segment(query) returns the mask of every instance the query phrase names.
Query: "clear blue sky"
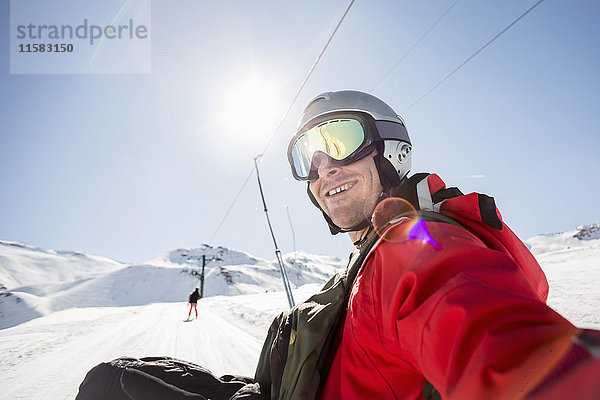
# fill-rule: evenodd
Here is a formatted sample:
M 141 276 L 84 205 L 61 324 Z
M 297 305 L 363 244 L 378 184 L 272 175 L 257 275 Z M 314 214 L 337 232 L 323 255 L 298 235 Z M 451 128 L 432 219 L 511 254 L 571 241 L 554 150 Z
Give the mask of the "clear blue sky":
M 296 2 L 234 1 L 213 2 L 152 0 L 151 45 L 151 75 L 10 75 L 9 70 L 9 1 L 1 1 L 0 138 L 0 238 L 56 249 L 80 250 L 137 263 L 164 251 L 208 243 L 243 250 L 272 260 L 274 253 L 254 174 L 215 237 L 218 227 L 253 166 L 253 158 L 264 149 L 278 121 L 348 5 L 348 1 L 315 1 Z M 537 234 L 570 230 L 600 220 L 598 104 L 600 60 L 600 5 L 595 1 L 545 1 L 423 100 L 403 114 L 414 144 L 413 171 L 437 172 L 449 186 L 459 186 L 464 192 L 479 191 L 494 196 L 506 222 L 524 239 Z M 295 232 L 295 248 L 311 252 L 346 257 L 352 246 L 346 236 L 332 237 L 319 213 L 306 198 L 304 184 L 292 180 L 284 151 L 308 99 L 325 90 L 355 89 L 372 92 L 400 112 L 536 2 L 528 1 L 489 2 L 462 0 L 379 86 L 374 86 L 455 0 L 415 1 L 356 1 L 259 165 L 273 225 L 282 253 L 294 248 L 286 206 Z M 250 101 L 239 96 L 249 90 L 257 94 Z

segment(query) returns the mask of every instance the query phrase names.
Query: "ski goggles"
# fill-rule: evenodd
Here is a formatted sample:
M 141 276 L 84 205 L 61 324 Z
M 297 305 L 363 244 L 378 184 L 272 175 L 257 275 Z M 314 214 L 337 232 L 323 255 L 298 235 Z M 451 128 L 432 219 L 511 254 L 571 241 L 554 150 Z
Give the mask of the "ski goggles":
M 332 163 L 338 165 L 345 165 L 350 164 L 360 159 L 373 150 L 372 146 L 373 140 L 366 127 L 365 121 L 354 116 L 349 118 L 340 117 L 323 121 L 318 123 L 309 129 L 299 133 L 292 139 L 288 148 L 288 158 L 295 179 L 302 181 L 312 181 L 318 178 L 317 171 L 318 167 L 315 155 L 327 156 Z

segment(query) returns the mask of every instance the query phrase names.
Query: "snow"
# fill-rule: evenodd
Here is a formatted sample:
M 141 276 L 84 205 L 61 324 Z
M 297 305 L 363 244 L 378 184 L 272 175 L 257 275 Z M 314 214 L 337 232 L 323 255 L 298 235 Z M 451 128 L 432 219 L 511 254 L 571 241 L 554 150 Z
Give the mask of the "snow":
M 536 236 L 526 241 L 535 257 L 541 265 L 547 276 L 550 288 L 548 304 L 579 327 L 600 329 L 600 242 L 599 223 L 579 227 L 574 231 Z
M 208 297 L 218 295 L 235 295 L 270 292 L 282 290 L 282 283 L 277 262 L 256 258 L 246 253 L 219 247 L 215 248 L 205 245 L 196 249 L 179 249 L 155 257 L 140 265 L 127 265 L 104 257 L 68 252 L 60 252 L 32 247 L 24 244 L 0 241 L 0 329 L 11 327 L 38 317 L 74 307 L 116 307 L 142 305 L 158 302 L 187 301 L 187 295 L 195 287 L 200 285 L 198 279 L 201 269 L 203 254 L 206 262 L 205 269 L 204 296 Z M 284 257 L 292 287 L 313 283 L 323 284 L 335 271 L 343 268 L 344 262 L 335 257 L 319 256 L 299 252 Z
M 217 375 L 231 373 L 252 376 L 268 328 L 274 316 L 288 307 L 277 262 L 258 258 L 241 251 L 203 245 L 195 249 L 178 249 L 155 257 L 139 265 L 128 265 L 102 256 L 42 249 L 21 243 L 0 241 L 0 350 L 3 356 L 0 365 L 0 385 L 3 389 L 2 399 L 73 399 L 88 370 L 98 363 L 120 357 L 170 356 L 187 360 L 208 368 Z M 525 241 L 547 274 L 550 285 L 549 305 L 580 327 L 600 329 L 600 224 L 583 225 L 570 232 L 540 235 Z M 297 303 L 317 292 L 328 278 L 345 266 L 346 260 L 300 252 L 283 256 Z M 198 318 L 187 319 L 187 295 L 199 284 L 198 275 L 202 266 L 202 256 L 205 256 L 205 297 L 198 302 Z

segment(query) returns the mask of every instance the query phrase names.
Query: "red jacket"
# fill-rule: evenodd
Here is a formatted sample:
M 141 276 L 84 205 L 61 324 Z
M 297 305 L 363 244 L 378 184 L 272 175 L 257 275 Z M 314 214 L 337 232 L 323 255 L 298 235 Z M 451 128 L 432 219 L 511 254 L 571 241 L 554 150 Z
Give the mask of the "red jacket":
M 549 376 L 562 374 L 557 369 L 573 352 L 573 340 L 581 331 L 547 306 L 545 302 L 547 287 L 543 273 L 527 273 L 510 252 L 494 249 L 466 229 L 442 222 L 420 222 L 404 219 L 397 222 L 373 248 L 353 286 L 341 341 L 321 395 L 321 399 L 423 399 L 423 384 L 428 381 L 439 391 L 443 399 L 519 399 L 524 397 L 546 378 L 545 386 L 555 383 Z M 600 361 L 595 359 L 589 373 L 598 377 Z M 592 390 L 590 400 L 600 393 L 597 382 Z M 588 353 L 576 357 L 590 361 Z M 562 377 L 562 384 L 574 377 Z M 580 372 L 574 382 L 587 374 Z M 415 231 L 426 232 L 426 239 Z M 566 392 L 578 389 L 567 386 Z M 582 381 L 590 382 L 589 376 Z

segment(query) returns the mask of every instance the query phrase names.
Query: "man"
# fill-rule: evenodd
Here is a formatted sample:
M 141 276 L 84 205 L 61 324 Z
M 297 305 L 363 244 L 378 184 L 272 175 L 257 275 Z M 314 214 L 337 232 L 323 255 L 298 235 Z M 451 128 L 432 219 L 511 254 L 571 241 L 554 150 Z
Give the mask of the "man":
M 581 331 L 545 305 L 548 287 L 543 273 L 528 250 L 503 223 L 491 197 L 475 194 L 464 196 L 456 188 L 447 188 L 436 175 L 418 174 L 409 178 L 411 144 L 402 119 L 384 102 L 368 94 L 354 91 L 321 93 L 307 105 L 297 133 L 289 145 L 288 156 L 295 179 L 308 181 L 308 195 L 324 216 L 332 233 L 346 232 L 360 252 L 350 264 L 346 286 L 349 296 L 322 346 L 311 345 L 325 335 L 303 320 L 302 312 L 293 312 L 272 327 L 273 343 L 267 341 L 262 358 L 271 364 L 260 363 L 256 377 L 265 393 L 269 385 L 279 398 L 357 399 L 378 398 L 418 399 L 425 398 L 469 399 L 562 398 L 570 393 L 586 399 L 600 398 L 599 332 Z M 283 350 L 277 343 L 287 324 L 292 326 L 288 347 Z M 311 308 L 309 319 L 315 319 L 329 303 L 325 301 Z M 297 385 L 297 377 L 309 376 Z M 310 352 L 317 353 L 316 363 Z M 285 374 L 290 367 L 294 374 Z
M 199 288 L 195 288 L 195 289 L 188 297 L 188 301 L 190 305 L 190 309 L 188 315 L 188 320 L 190 320 L 192 310 L 194 310 L 196 314 L 196 319 L 198 318 L 197 303 L 200 297 Z
M 309 103 L 287 151 L 294 178 L 308 182 L 307 195 L 322 212 L 332 234 L 347 233 L 356 248 L 345 271 L 333 277 L 320 292 L 274 319 L 264 344 L 254 379 L 227 376 L 218 378 L 187 363 L 170 359 L 120 359 L 95 367 L 81 384 L 79 399 L 96 399 L 97 388 L 109 387 L 125 399 L 196 398 L 235 399 L 561 399 L 574 395 L 579 399 L 600 399 L 600 333 L 580 330 L 545 305 L 548 289 L 546 278 L 532 255 L 502 220 L 491 197 L 475 193 L 464 195 L 456 188 L 447 188 L 437 175 L 416 174 L 409 177 L 412 145 L 402 119 L 384 102 L 369 94 L 353 91 L 324 92 Z

